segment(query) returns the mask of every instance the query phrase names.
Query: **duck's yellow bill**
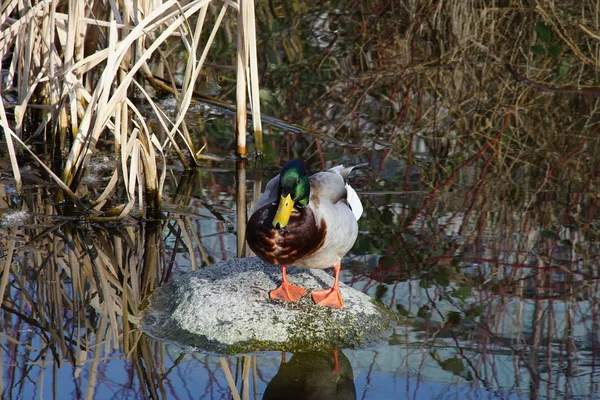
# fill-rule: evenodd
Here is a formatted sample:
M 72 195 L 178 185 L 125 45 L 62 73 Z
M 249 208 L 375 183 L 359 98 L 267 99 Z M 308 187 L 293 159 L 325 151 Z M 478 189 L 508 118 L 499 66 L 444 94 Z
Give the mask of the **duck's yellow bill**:
M 278 229 L 283 228 L 288 224 L 293 208 L 294 202 L 291 198 L 290 193 L 286 196 L 281 195 L 277 211 L 274 218 L 272 223 L 273 227 Z

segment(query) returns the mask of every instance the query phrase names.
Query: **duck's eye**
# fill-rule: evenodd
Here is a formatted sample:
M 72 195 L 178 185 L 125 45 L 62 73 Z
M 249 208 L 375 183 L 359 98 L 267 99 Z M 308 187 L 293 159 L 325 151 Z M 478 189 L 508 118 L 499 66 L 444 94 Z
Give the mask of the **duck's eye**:
M 299 177 L 297 180 L 297 185 L 300 185 L 301 181 L 301 180 Z

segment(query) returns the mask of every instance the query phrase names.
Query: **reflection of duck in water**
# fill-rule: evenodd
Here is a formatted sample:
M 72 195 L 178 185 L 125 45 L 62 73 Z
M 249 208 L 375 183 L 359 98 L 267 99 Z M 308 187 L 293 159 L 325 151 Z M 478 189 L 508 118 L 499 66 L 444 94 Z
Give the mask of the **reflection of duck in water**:
M 294 354 L 288 363 L 283 361 L 277 374 L 268 384 L 262 400 L 275 400 L 280 399 L 284 400 L 305 399 L 315 400 L 324 399 L 330 400 L 356 399 L 356 395 L 351 364 L 341 351 L 335 350 L 333 354 L 312 352 Z

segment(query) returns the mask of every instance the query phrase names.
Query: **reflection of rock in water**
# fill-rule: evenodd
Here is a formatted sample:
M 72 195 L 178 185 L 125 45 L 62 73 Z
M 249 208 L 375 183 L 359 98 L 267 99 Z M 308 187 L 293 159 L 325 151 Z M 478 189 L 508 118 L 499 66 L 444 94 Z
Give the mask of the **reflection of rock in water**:
M 275 400 L 312 399 L 316 400 L 323 399 L 349 399 L 356 400 L 356 395 L 351 364 L 340 350 L 338 358 L 339 372 L 335 372 L 335 360 L 334 353 L 319 353 L 315 352 L 297 353 L 286 363 L 282 363 L 277 374 L 268 384 L 262 400 Z

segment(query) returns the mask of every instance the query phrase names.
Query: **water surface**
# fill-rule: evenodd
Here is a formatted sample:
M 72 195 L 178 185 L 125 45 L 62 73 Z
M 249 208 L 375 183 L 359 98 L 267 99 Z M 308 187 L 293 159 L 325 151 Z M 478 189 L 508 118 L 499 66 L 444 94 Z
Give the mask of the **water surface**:
M 0 163 L 0 290 L 3 294 L 1 344 L 3 349 L 0 388 L 4 398 L 148 398 L 207 399 L 258 398 L 280 392 L 282 379 L 330 380 L 333 354 L 312 355 L 314 363 L 300 355 L 284 355 L 291 368 L 282 367 L 280 352 L 223 357 L 155 340 L 140 332 L 139 320 L 148 294 L 173 277 L 236 256 L 240 192 L 246 193 L 247 212 L 267 182 L 289 158 L 303 158 L 312 172 L 338 164 L 368 164 L 351 177 L 365 207 L 356 244 L 343 261 L 342 281 L 380 301 L 398 315 L 398 324 L 381 345 L 366 349 L 342 349 L 342 393 L 362 399 L 514 399 L 557 399 L 598 398 L 599 292 L 598 283 L 598 144 L 596 99 L 569 90 L 582 82 L 596 82 L 596 71 L 573 54 L 537 12 L 496 8 L 472 10 L 463 3 L 438 11 L 370 2 L 361 8 L 341 9 L 336 4 L 282 7 L 259 6 L 265 114 L 314 129 L 319 135 L 300 133 L 281 124 L 266 126 L 265 156 L 235 161 L 232 116 L 215 106 L 199 105 L 190 110 L 188 124 L 198 143 L 206 142 L 204 165 L 185 172 L 177 161 L 168 161 L 162 220 L 146 221 L 135 212 L 124 222 L 96 222 L 75 214 L 69 204 L 55 202 L 55 190 L 34 163 L 24 169 L 24 192 L 16 194 L 7 165 Z M 82 185 L 93 199 L 118 161 L 110 152 L 97 154 Z M 218 69 L 220 57 L 214 54 L 213 68 L 227 83 L 228 73 Z M 565 13 L 577 14 L 575 8 L 563 4 Z M 516 66 L 511 72 L 497 57 Z

